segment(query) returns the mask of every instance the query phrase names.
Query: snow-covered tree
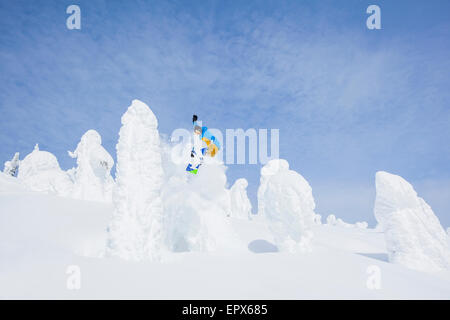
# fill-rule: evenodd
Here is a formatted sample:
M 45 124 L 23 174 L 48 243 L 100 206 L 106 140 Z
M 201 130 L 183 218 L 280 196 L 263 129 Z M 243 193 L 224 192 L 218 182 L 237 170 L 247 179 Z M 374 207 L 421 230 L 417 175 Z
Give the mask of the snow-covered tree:
M 63 196 L 70 196 L 73 187 L 73 183 L 67 173 L 60 169 L 60 167 L 56 157 L 49 152 L 39 150 L 39 146 L 36 144 L 34 150 L 23 159 L 20 163 L 18 178 L 27 186 L 31 189 L 37 191 L 56 194 Z
M 311 228 L 314 224 L 315 212 L 314 213 L 315 204 L 311 188 L 307 181 L 299 174 L 293 170 L 289 170 L 289 165 L 286 160 L 276 159 L 268 162 L 261 170 L 261 184 L 258 191 L 258 201 L 259 207 L 266 219 L 269 228 L 279 249 L 292 252 L 299 251 L 307 251 L 311 249 L 310 242 L 313 236 Z
M 108 228 L 108 237 L 107 254 L 129 260 L 159 259 L 163 249 L 162 220 L 163 209 L 160 194 L 163 177 L 163 171 L 161 163 L 161 152 L 157 118 L 146 104 L 138 100 L 134 100 L 121 119 L 122 125 L 117 146 L 116 184 L 114 191 L 113 200 L 115 207 L 111 222 Z
M 79 199 L 99 201 L 110 202 L 112 194 L 112 189 L 114 185 L 114 181 L 110 173 L 114 162 L 111 156 L 101 145 L 102 141 L 100 136 L 96 130 L 88 130 L 82 137 L 74 152 L 68 152 L 71 157 L 77 159 L 77 167 L 72 170 L 74 185 L 72 196 Z
M 422 198 L 418 197 L 416 192 L 410 184 L 400 176 L 381 171 L 376 173 L 376 198 L 374 212 L 375 216 L 385 235 L 387 249 L 390 262 L 401 264 L 410 268 L 423 271 L 436 271 L 450 268 L 450 252 L 446 233 L 431 208 Z
M 258 204 L 258 215 L 264 215 L 264 201 L 260 201 L 259 199 L 263 199 L 263 196 L 267 187 L 268 180 L 278 171 L 285 171 L 289 169 L 289 165 L 287 161 L 282 159 L 279 159 L 275 161 L 270 161 L 262 167 L 260 174 L 260 184 L 257 192 Z
M 231 212 L 233 217 L 244 219 L 251 219 L 251 212 L 252 206 L 247 194 L 247 188 L 248 184 L 247 179 L 241 178 L 236 180 L 230 190 L 230 194 Z
M 18 174 L 17 173 L 20 161 L 19 160 L 19 152 L 16 152 L 12 159 L 10 161 L 6 161 L 4 164 L 4 168 L 3 173 L 7 174 L 14 177 Z
M 163 189 L 162 197 L 164 205 L 164 224 L 167 247 L 172 251 L 211 251 L 222 250 L 231 251 L 246 250 L 246 246 L 239 241 L 228 217 L 231 213 L 229 192 L 226 188 L 227 181 L 225 172 L 226 168 L 221 162 L 214 158 L 205 158 L 205 162 L 200 168 L 197 175 L 187 173 L 185 169 L 190 158 L 191 145 L 182 143 L 174 146 L 165 145 L 164 160 L 165 183 Z M 172 161 L 175 153 L 177 159 L 187 159 L 184 163 Z
M 315 214 L 314 219 L 314 223 L 317 225 L 322 225 L 322 216 L 319 214 Z

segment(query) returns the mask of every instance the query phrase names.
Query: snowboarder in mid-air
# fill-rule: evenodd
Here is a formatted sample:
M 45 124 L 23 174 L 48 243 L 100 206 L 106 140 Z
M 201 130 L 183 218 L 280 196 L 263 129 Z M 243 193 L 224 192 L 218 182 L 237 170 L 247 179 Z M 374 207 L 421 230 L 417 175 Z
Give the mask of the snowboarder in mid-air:
M 220 148 L 220 144 L 216 137 L 212 135 L 209 129 L 205 126 L 199 125 L 198 119 L 197 115 L 193 115 L 192 121 L 193 123 L 194 136 L 194 140 L 193 147 L 191 151 L 191 160 L 186 169 L 189 173 L 197 174 L 198 169 L 203 162 L 203 156 L 214 157 L 218 152 Z M 204 148 L 204 142 L 207 145 Z

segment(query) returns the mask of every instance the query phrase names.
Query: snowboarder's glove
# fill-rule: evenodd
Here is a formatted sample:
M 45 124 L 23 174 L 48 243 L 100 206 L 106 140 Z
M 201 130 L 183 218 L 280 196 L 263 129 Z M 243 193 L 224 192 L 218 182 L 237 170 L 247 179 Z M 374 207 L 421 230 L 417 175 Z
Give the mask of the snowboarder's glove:
M 193 123 L 198 120 L 197 114 L 196 116 L 194 113 L 192 120 Z
M 191 151 L 191 158 L 195 158 L 194 157 L 195 152 L 193 151 Z

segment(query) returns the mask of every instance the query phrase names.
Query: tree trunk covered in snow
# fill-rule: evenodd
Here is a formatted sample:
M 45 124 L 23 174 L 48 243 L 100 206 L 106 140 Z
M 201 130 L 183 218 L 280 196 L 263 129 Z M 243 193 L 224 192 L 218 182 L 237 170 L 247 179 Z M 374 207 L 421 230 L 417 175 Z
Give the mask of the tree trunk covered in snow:
M 122 123 L 117 146 L 116 185 L 114 191 L 114 199 L 115 209 L 109 229 L 109 236 L 107 250 L 108 255 L 116 256 L 129 260 L 158 259 L 162 248 L 162 204 L 160 196 L 163 174 L 161 163 L 161 153 L 157 118 L 146 104 L 138 100 L 133 100 L 131 105 L 121 119 Z
M 34 150 L 23 159 L 20 163 L 18 178 L 26 186 L 35 191 L 55 194 L 62 196 L 70 196 L 73 186 L 68 174 L 60 168 L 57 158 L 50 152 L 39 150 L 39 146 L 36 144 Z

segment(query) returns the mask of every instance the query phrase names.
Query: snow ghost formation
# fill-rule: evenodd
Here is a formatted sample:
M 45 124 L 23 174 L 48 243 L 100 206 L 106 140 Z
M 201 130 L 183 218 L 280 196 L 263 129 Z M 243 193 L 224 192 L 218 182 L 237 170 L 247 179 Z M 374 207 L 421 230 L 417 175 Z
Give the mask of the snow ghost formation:
M 450 268 L 450 253 L 446 233 L 430 207 L 422 198 L 418 197 L 416 192 L 410 184 L 400 176 L 381 171 L 376 173 L 376 197 L 374 211 L 376 219 L 384 232 L 388 254 L 391 262 L 400 264 L 415 270 L 432 272 Z
M 230 196 L 231 212 L 232 216 L 237 218 L 244 219 L 251 219 L 251 203 L 248 197 L 247 192 L 248 183 L 246 179 L 241 178 L 236 180 L 230 190 Z
M 88 130 L 82 137 L 74 152 L 68 152 L 69 156 L 77 160 L 77 168 L 72 169 L 71 172 L 73 175 L 74 185 L 72 197 L 79 199 L 99 201 L 112 202 L 112 190 L 114 181 L 110 173 L 114 162 L 112 156 L 101 146 L 102 140 L 98 132 L 94 130 Z
M 196 251 L 236 250 L 246 247 L 239 242 L 228 217 L 231 213 L 229 192 L 226 188 L 226 167 L 220 162 L 215 159 L 206 158 L 197 175 L 187 175 L 185 169 L 190 156 L 191 145 L 180 143 L 174 146 L 166 146 L 164 166 L 166 177 L 166 182 L 163 188 L 162 196 L 164 205 L 164 220 L 166 244 L 170 250 L 175 252 Z M 173 161 L 174 154 L 176 159 L 186 159 L 186 162 Z
M 4 164 L 4 168 L 3 173 L 14 177 L 16 176 L 20 161 L 19 160 L 19 154 L 17 151 L 10 161 L 6 161 Z
M 259 208 L 266 219 L 269 229 L 272 233 L 276 244 L 280 250 L 291 252 L 311 250 L 310 243 L 313 235 L 311 228 L 314 224 L 315 214 L 314 210 L 315 204 L 311 188 L 307 181 L 299 174 L 293 170 L 289 170 L 289 165 L 287 161 L 282 159 L 276 159 L 268 162 L 261 170 L 261 183 L 258 192 L 258 202 Z
M 278 171 L 282 171 L 289 170 L 289 163 L 285 160 L 274 160 L 269 162 L 261 169 L 260 176 L 260 185 L 257 192 L 258 206 L 258 214 L 262 216 L 264 213 L 264 201 L 259 199 L 263 199 L 263 196 L 267 187 L 267 183 L 271 176 L 272 176 Z
M 163 249 L 162 222 L 163 208 L 160 193 L 162 185 L 163 175 L 161 160 L 161 152 L 157 118 L 146 104 L 138 100 L 133 100 L 131 105 L 121 118 L 122 126 L 119 133 L 119 140 L 117 146 L 116 185 L 113 192 L 113 196 L 115 208 L 108 230 L 108 242 L 106 252 L 108 256 L 116 256 L 128 260 L 159 260 Z
M 36 144 L 35 149 L 20 162 L 18 177 L 26 186 L 35 191 L 50 193 L 63 196 L 70 196 L 73 186 L 69 176 L 65 171 L 61 170 L 56 157 L 49 152 L 39 150 L 39 146 Z

